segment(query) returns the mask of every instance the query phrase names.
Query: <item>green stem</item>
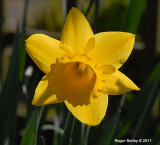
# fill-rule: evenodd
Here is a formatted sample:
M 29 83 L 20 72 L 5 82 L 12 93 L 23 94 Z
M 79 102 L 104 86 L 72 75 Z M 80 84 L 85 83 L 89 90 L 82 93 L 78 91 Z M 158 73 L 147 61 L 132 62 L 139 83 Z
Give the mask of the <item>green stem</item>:
M 61 143 L 60 145 L 69 145 L 71 136 L 72 134 L 73 129 L 74 125 L 74 123 L 75 119 L 73 115 L 69 112 L 65 126 L 64 132 Z

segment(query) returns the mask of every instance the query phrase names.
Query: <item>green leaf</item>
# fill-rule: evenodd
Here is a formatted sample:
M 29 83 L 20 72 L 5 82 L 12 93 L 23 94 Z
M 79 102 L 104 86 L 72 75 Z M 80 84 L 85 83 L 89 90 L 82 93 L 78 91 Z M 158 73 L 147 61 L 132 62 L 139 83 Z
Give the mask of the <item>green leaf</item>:
M 12 123 L 16 123 L 16 113 L 18 97 L 19 85 L 18 72 L 19 74 L 19 44 L 19 34 L 18 27 L 17 25 L 17 30 L 14 41 L 13 52 L 10 62 L 9 68 L 6 80 L 2 89 L 2 91 L 0 95 L 0 117 L 1 115 L 0 124 L 0 129 L 2 133 L 0 137 L 0 144 L 4 144 L 4 141 L 8 138 L 13 139 L 9 141 L 11 141 L 13 145 L 14 144 L 13 137 L 16 132 L 17 131 L 12 128 L 16 125 Z
M 65 126 L 64 133 L 62 138 L 61 143 L 60 145 L 69 145 L 70 144 L 70 140 L 72 133 L 74 125 L 74 121 L 75 119 L 73 115 L 69 112 Z
M 143 138 L 144 133 L 148 123 L 152 109 L 155 102 L 159 94 L 160 90 L 160 78 L 159 78 L 156 84 L 155 85 L 155 86 L 150 94 L 149 98 L 148 99 L 142 114 L 139 121 L 134 134 L 133 137 L 135 139 Z M 133 143 L 130 144 L 133 145 Z
M 19 80 L 22 81 L 24 73 L 25 64 L 26 56 L 25 44 L 26 36 L 26 32 L 23 32 L 23 33 L 20 38 L 20 45 L 19 43 L 20 47 L 19 46 L 20 50 L 19 50 L 21 55 L 20 56 L 20 63 L 19 66 L 20 64 L 19 73 Z
M 25 120 L 25 122 L 29 122 L 28 121 L 32 113 L 33 107 L 33 105 L 31 104 L 35 91 L 36 88 L 38 84 L 40 79 L 40 75 L 39 71 L 36 71 L 33 76 L 32 78 L 32 82 L 30 86 L 28 86 L 30 82 L 31 76 L 28 76 L 24 75 L 23 84 L 27 89 L 28 87 L 28 89 L 27 93 L 24 93 L 24 96 L 26 100 L 27 108 L 27 112 Z
M 56 134 L 54 134 L 53 141 L 53 145 L 58 145 L 58 135 Z
M 23 17 L 22 26 L 22 32 L 24 35 L 26 24 L 27 13 L 29 2 L 29 0 L 25 0 L 24 7 Z
M 82 127 L 82 123 L 76 119 L 75 120 L 74 127 L 72 135 L 72 144 L 75 145 L 75 144 L 78 145 L 82 145 L 82 144 L 84 140 L 83 141 Z
M 20 45 L 19 43 L 20 47 L 20 55 L 21 53 L 20 58 L 20 62 L 19 77 L 20 81 L 22 81 L 24 72 L 25 65 L 26 55 L 25 45 L 26 35 L 26 24 L 27 12 L 28 8 L 29 0 L 25 0 L 24 7 L 23 17 L 22 26 L 22 33 L 20 39 Z
M 122 31 L 124 31 L 128 32 L 133 33 L 135 34 L 137 31 L 142 15 L 145 7 L 147 3 L 147 1 L 145 0 L 131 0 L 130 3 L 130 4 L 127 11 L 126 16 L 124 20 L 124 22 L 122 26 Z
M 21 142 L 21 145 L 34 145 L 34 141 L 36 128 L 36 117 L 37 119 L 36 113 L 37 115 L 36 111 L 35 111 L 32 116 L 28 123 L 26 128 L 25 131 L 24 135 Z
M 34 145 L 38 145 L 37 141 L 38 143 L 38 134 L 40 122 L 41 118 L 40 109 L 42 107 L 37 106 L 36 109 L 36 125 L 34 137 Z
M 134 101 L 129 109 L 121 127 L 117 138 L 119 139 L 120 138 L 125 134 L 136 118 L 137 114 L 139 114 L 139 112 L 143 109 L 145 104 L 146 104 L 147 98 L 149 97 L 150 93 L 156 82 L 160 77 L 160 63 L 157 64 L 157 65 L 150 76 L 149 77 L 142 89 L 139 91 Z
M 26 127 L 24 135 L 21 142 L 21 145 L 37 145 L 37 139 L 39 135 L 39 132 L 44 121 L 45 116 L 46 112 L 46 106 L 43 106 L 40 110 L 40 107 L 36 107 L 36 109 L 30 119 Z
M 99 143 L 99 145 L 108 145 L 112 142 L 114 135 L 115 137 L 116 130 L 118 125 L 121 112 L 123 104 L 124 104 L 125 95 L 125 93 L 122 97 L 120 104 L 117 111 L 110 121 L 105 130 L 105 132 L 102 137 Z

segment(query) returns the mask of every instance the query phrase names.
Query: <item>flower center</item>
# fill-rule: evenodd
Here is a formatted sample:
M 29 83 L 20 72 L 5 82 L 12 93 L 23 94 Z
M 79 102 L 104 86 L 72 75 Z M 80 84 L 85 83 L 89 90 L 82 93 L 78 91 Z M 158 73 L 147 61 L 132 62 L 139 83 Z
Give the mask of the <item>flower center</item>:
M 81 78 L 83 74 L 87 69 L 88 66 L 85 64 L 81 62 L 78 62 L 76 63 L 77 67 L 76 73 L 77 77 Z
M 58 61 L 57 62 L 57 63 L 51 65 L 51 72 L 47 75 L 49 83 L 49 87 L 53 93 L 57 95 L 57 98 L 64 101 L 66 100 L 71 104 L 74 106 L 88 104 L 90 103 L 94 88 L 96 80 L 96 75 L 92 68 L 89 65 L 82 62 L 70 62 L 62 63 Z

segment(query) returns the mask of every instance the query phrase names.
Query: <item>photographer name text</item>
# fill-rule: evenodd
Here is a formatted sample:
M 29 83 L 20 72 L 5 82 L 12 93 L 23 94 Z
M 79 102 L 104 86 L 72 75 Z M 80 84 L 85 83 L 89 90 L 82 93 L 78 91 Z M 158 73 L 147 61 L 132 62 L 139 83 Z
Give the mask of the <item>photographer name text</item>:
M 121 143 L 126 143 L 124 142 L 131 143 L 148 143 L 152 141 L 151 139 L 114 139 L 114 142 Z

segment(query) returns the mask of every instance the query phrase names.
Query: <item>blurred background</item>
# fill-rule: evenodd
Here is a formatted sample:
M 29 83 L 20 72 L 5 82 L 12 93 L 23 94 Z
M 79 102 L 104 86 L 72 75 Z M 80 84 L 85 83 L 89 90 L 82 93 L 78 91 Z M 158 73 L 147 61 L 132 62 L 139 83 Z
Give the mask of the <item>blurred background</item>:
M 110 31 L 122 31 L 136 34 L 136 42 L 132 53 L 128 60 L 120 70 L 132 80 L 141 88 L 141 91 L 128 93 L 123 96 L 109 96 L 109 106 L 105 117 L 102 123 L 98 126 L 89 128 L 76 120 L 72 138 L 72 145 L 82 145 L 86 141 L 90 145 L 98 145 L 117 144 L 113 139 L 153 139 L 151 143 L 149 140 L 142 144 L 147 144 L 160 145 L 160 98 L 159 94 L 160 86 L 159 82 L 160 78 L 160 0 L 72 0 L 0 0 L 0 117 L 0 145 L 28 145 L 35 144 L 35 137 L 37 141 L 49 145 L 58 145 L 62 137 L 64 130 L 64 126 L 68 112 L 63 103 L 41 107 L 35 107 L 30 104 L 34 95 L 34 91 L 43 74 L 37 67 L 27 54 L 25 50 L 25 41 L 31 34 L 40 33 L 46 34 L 57 39 L 61 39 L 61 34 L 65 19 L 68 12 L 72 7 L 77 7 L 86 17 L 95 33 Z M 82 135 L 78 139 L 78 134 Z M 90 130 L 89 135 L 86 133 Z

